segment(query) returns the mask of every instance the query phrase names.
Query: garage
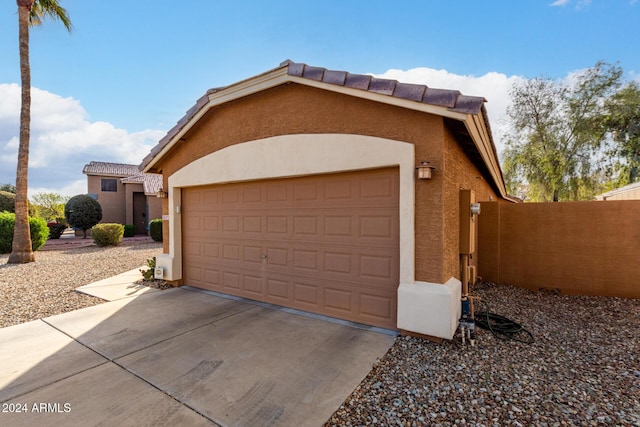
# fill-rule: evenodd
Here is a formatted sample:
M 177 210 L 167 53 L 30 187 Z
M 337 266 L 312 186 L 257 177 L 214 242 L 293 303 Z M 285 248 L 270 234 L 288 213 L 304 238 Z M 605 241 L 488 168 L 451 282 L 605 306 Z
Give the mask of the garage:
M 384 328 L 396 329 L 397 291 L 399 280 L 399 169 L 394 167 L 381 169 L 191 187 L 182 188 L 182 239 L 184 284 L 192 286 Z

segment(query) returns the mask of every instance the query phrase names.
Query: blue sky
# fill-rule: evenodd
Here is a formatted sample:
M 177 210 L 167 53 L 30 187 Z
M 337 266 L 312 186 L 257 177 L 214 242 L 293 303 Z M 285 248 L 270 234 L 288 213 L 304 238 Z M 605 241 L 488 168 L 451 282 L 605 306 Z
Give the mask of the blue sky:
M 197 0 L 138 2 L 119 0 L 60 0 L 69 12 L 75 29 L 69 35 L 60 23 L 49 22 L 31 32 L 31 60 L 34 97 L 30 192 L 52 191 L 70 195 L 86 192 L 86 180 L 81 167 L 92 160 L 137 163 L 208 88 L 226 85 L 274 68 L 285 59 L 356 73 L 370 73 L 436 87 L 459 89 L 465 94 L 485 96 L 493 128 L 500 129 L 508 99 L 508 88 L 516 78 L 545 76 L 559 79 L 602 60 L 622 65 L 628 79 L 640 79 L 640 3 L 635 0 L 610 0 L 364 1 L 232 1 Z M 0 6 L 0 183 L 14 182 L 17 147 L 19 99 L 19 73 L 16 5 L 14 0 L 1 1 Z M 500 135 L 494 135 L 500 151 Z

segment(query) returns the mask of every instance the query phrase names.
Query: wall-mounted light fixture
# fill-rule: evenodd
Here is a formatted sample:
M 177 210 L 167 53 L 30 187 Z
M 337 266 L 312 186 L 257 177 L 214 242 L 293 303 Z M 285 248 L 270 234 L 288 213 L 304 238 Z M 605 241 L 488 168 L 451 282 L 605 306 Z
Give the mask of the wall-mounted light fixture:
M 162 190 L 160 190 L 156 193 L 156 197 L 159 198 L 165 198 L 167 197 L 167 193 Z
M 421 163 L 416 167 L 418 179 L 423 180 L 428 180 L 432 179 L 432 170 L 436 169 L 432 165 L 431 167 L 430 162 L 426 161 L 421 161 Z

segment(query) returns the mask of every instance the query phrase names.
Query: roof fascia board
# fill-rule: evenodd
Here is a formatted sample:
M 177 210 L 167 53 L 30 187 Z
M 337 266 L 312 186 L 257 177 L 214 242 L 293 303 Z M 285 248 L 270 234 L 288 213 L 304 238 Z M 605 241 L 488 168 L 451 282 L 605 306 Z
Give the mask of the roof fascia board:
M 482 113 L 475 115 L 469 115 L 467 119 L 464 122 L 483 160 L 487 166 L 491 175 L 499 190 L 503 198 L 508 198 L 508 197 L 498 160 L 491 148 L 490 140 L 482 117 Z
M 145 167 L 142 172 L 147 172 L 204 116 L 212 107 L 226 103 L 258 92 L 288 82 L 287 68 L 283 67 L 267 73 L 236 83 L 221 90 L 208 95 L 209 101 L 206 105 L 194 114 L 191 118 L 154 157 Z
M 339 85 L 318 81 L 296 76 L 289 76 L 290 81 L 296 83 L 352 96 L 409 109 L 458 120 L 464 120 L 467 114 L 451 111 L 446 107 L 442 107 L 434 105 L 428 104 L 384 94 L 381 94 L 366 90 L 351 88 Z

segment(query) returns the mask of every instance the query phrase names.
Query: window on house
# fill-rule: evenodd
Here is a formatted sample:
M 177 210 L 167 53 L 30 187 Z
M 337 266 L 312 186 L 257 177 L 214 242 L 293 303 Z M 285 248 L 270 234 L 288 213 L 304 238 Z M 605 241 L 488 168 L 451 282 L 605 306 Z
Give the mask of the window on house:
M 101 178 L 101 191 L 104 192 L 117 192 L 117 180 L 115 179 L 107 179 L 103 178 L 102 180 Z

